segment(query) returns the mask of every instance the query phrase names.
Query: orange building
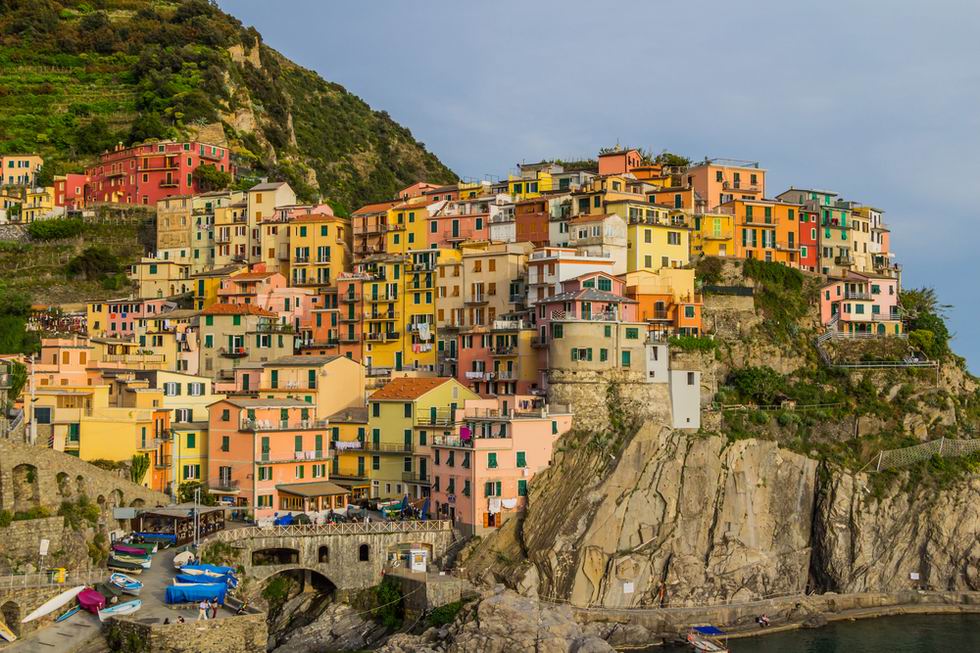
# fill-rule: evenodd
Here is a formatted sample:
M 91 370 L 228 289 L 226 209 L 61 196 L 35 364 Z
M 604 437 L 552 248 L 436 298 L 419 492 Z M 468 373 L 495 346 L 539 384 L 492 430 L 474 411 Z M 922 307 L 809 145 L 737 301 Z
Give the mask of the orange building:
M 694 270 L 682 268 L 662 268 L 655 271 L 644 269 L 627 273 L 621 277 L 625 282 L 625 296 L 638 302 L 637 311 L 637 320 L 647 322 L 650 332 L 663 336 L 676 335 L 699 335 L 703 333 L 702 319 L 703 303 L 702 296 L 694 291 Z
M 772 200 L 734 200 L 719 207 L 720 212 L 733 215 L 735 228 L 734 241 L 734 257 L 739 258 L 752 258 L 769 262 L 780 262 L 795 267 L 799 267 L 800 253 L 798 215 L 800 206 Z
M 709 210 L 733 200 L 751 200 L 765 198 L 765 186 L 766 170 L 760 168 L 757 162 L 722 159 L 705 159 L 703 162 L 689 166 L 686 175 L 686 185 L 694 189 L 706 203 L 706 209 Z
M 611 175 L 623 175 L 644 164 L 644 160 L 642 155 L 637 149 L 622 149 L 618 147 L 607 151 L 600 152 L 598 159 L 598 173 L 600 176 Z
M 514 208 L 516 232 L 516 242 L 530 242 L 537 247 L 549 245 L 550 201 L 547 197 L 539 197 L 522 201 L 516 203 Z
M 375 203 L 364 206 L 355 211 L 351 216 L 352 240 L 352 247 L 354 255 L 360 257 L 385 252 L 385 229 L 387 222 L 388 210 L 398 202 L 393 200 L 384 202 Z

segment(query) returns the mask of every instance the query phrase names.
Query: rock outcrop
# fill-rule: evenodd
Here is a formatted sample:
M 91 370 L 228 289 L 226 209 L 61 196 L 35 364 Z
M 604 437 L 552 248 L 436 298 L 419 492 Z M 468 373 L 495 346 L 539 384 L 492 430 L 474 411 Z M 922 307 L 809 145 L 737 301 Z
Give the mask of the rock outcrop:
M 917 488 L 907 492 L 897 486 L 880 499 L 872 495 L 866 475 L 835 472 L 820 486 L 814 531 L 815 551 L 813 570 L 818 589 L 840 592 L 867 592 L 896 591 L 918 586 L 939 590 L 980 590 L 980 478 L 974 478 L 943 490 Z
M 310 651 L 351 651 L 362 650 L 372 647 L 382 640 L 386 633 L 386 629 L 371 619 L 370 615 L 361 613 L 349 605 L 341 603 L 332 603 L 311 623 L 288 634 L 275 649 L 277 653 L 304 653 Z
M 615 650 L 601 638 L 584 632 L 568 607 L 546 605 L 498 586 L 486 594 L 476 603 L 468 607 L 447 627 L 429 629 L 419 636 L 401 634 L 393 636 L 378 653 L 511 653 L 517 651 L 535 651 L 539 653 L 611 653 Z

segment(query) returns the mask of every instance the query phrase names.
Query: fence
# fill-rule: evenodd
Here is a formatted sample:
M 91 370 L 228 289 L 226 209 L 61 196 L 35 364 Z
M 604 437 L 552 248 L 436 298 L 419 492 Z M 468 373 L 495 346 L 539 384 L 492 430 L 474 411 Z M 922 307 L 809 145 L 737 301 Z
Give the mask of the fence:
M 67 585 L 75 586 L 80 585 L 91 585 L 105 580 L 109 572 L 102 570 L 77 571 L 69 570 L 64 581 L 58 582 L 53 574 L 45 573 L 40 573 L 5 576 L 0 576 L 0 590 Z
M 907 466 L 931 458 L 936 455 L 950 457 L 965 456 L 980 451 L 980 439 L 965 440 L 947 439 L 943 437 L 939 439 L 900 449 L 881 451 L 875 461 L 875 471 L 880 471 Z
M 308 536 L 343 535 L 385 534 L 451 531 L 451 522 L 444 520 L 385 522 L 384 521 L 339 523 L 318 525 L 298 525 L 240 528 L 220 531 L 211 536 L 210 540 L 229 542 L 256 537 L 285 537 Z

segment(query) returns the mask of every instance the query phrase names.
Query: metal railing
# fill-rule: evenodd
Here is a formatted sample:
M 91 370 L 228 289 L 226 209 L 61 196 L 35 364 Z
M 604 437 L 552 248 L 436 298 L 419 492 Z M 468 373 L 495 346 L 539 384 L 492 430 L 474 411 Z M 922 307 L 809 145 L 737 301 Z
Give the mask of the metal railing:
M 325 419 L 309 420 L 277 420 L 243 419 L 240 424 L 240 430 L 245 431 L 295 430 L 323 429 L 328 427 L 329 421 Z
M 954 457 L 970 455 L 980 450 L 980 439 L 960 440 L 941 437 L 940 439 L 899 449 L 880 451 L 875 461 L 875 471 L 907 466 L 937 456 Z
M 215 541 L 229 542 L 256 537 L 292 537 L 338 535 L 395 534 L 403 533 L 446 532 L 451 531 L 451 522 L 446 520 L 430 520 L 428 521 L 411 521 L 389 522 L 380 521 L 364 522 L 349 522 L 314 525 L 299 525 L 256 527 L 247 527 L 218 531 L 207 539 Z
M 89 585 L 104 581 L 108 572 L 102 569 L 95 570 L 69 570 L 64 581 L 59 583 L 51 573 L 38 573 L 18 575 L 0 576 L 0 589 L 12 589 L 55 586 L 84 584 Z

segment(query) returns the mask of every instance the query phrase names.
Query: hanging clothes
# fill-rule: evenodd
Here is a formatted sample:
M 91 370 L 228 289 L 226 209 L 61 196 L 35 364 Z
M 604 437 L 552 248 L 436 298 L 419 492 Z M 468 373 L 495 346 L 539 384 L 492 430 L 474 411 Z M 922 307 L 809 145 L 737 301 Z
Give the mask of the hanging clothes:
M 499 498 L 493 497 L 489 499 L 488 506 L 488 512 L 491 514 L 496 514 L 500 512 L 501 505 L 501 501 Z

